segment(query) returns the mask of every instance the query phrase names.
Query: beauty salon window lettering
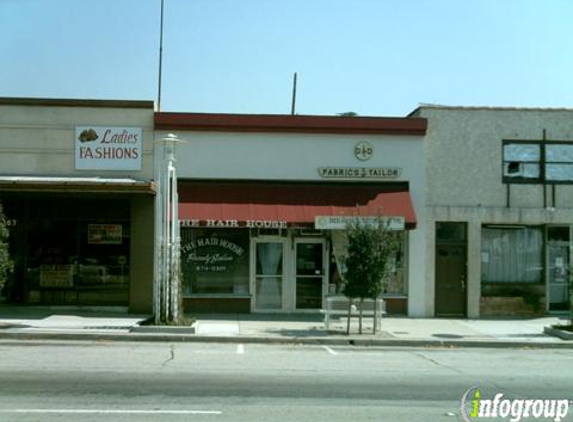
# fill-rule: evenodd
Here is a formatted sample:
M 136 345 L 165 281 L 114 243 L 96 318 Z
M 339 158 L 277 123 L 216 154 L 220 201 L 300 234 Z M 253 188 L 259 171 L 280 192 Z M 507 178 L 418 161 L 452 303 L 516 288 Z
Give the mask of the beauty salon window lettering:
M 216 237 L 209 238 L 200 238 L 193 242 L 185 244 L 181 249 L 181 253 L 185 258 L 186 262 L 194 266 L 197 272 L 225 272 L 229 270 L 229 265 L 232 265 L 236 259 L 241 257 L 246 252 L 244 248 L 228 240 Z
M 249 251 L 250 239 L 248 230 L 240 230 L 233 228 L 216 228 L 198 227 L 194 228 L 182 227 L 181 232 L 181 258 L 183 277 L 183 294 L 187 296 L 197 294 L 228 294 L 244 295 L 249 294 Z

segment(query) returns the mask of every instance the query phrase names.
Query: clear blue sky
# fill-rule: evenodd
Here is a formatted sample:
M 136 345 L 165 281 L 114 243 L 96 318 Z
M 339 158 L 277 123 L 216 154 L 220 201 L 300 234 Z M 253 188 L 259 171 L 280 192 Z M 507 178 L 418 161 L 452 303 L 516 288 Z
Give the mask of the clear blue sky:
M 293 72 L 299 72 L 297 114 L 333 114 L 352 110 L 362 115 L 405 115 L 420 103 L 459 105 L 538 106 L 573 107 L 573 0 L 176 0 L 165 0 L 162 111 L 253 113 L 289 113 Z M 157 100 L 157 90 L 160 0 L 0 0 L 0 96 Z

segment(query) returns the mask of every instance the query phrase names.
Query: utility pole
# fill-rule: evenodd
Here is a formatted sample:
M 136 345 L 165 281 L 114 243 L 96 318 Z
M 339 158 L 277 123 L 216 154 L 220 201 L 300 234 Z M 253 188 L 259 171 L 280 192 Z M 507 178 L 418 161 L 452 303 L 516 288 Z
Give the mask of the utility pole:
M 162 61 L 163 39 L 163 27 L 164 5 L 164 0 L 161 0 L 160 23 L 160 31 L 159 60 L 158 83 L 158 92 L 157 111 L 161 111 L 161 99 L 162 77 Z

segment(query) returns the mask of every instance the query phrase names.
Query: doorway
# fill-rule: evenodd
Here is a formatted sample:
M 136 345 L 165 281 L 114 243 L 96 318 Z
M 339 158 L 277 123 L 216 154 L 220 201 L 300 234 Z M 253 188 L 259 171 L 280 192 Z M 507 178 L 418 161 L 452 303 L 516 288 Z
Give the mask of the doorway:
M 328 262 L 326 252 L 326 244 L 324 239 L 297 239 L 295 242 L 295 305 L 295 310 L 317 310 L 323 308 L 323 300 L 327 287 L 326 267 L 325 262 Z
M 261 312 L 279 312 L 284 310 L 284 295 L 285 243 L 285 239 L 267 240 L 255 239 L 252 244 L 252 254 L 254 261 L 254 273 L 252 290 L 253 294 L 253 310 Z
M 467 251 L 467 229 L 465 223 L 437 222 L 436 227 L 435 268 L 435 316 L 460 316 L 465 317 L 467 312 Z
M 547 246 L 548 292 L 548 311 L 567 311 L 569 308 L 569 300 L 568 277 L 571 250 L 570 245 L 570 228 L 567 226 L 559 227 L 549 226 L 547 229 Z

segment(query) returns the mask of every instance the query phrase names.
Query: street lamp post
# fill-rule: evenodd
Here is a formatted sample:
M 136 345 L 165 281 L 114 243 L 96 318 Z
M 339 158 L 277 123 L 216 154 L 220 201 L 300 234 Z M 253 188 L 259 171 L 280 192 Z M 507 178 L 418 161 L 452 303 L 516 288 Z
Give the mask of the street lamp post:
M 163 159 L 159 173 L 159 191 L 161 208 L 160 247 L 159 278 L 154 291 L 154 303 L 155 323 L 177 323 L 180 319 L 180 266 L 180 234 L 178 214 L 178 201 L 177 180 L 175 152 L 177 144 L 181 142 L 175 134 L 168 134 L 158 141 L 163 145 Z

